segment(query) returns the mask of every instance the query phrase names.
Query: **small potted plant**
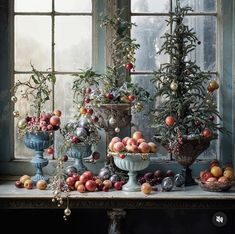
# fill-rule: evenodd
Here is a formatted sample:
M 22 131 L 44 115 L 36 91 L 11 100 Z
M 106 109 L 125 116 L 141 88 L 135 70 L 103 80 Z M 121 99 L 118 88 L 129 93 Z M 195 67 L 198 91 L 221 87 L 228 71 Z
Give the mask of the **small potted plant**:
M 21 116 L 20 112 L 14 109 L 13 113 L 14 117 L 19 118 L 17 125 L 18 131 L 19 136 L 24 138 L 24 142 L 27 147 L 36 151 L 35 157 L 31 161 L 36 169 L 36 174 L 32 177 L 32 181 L 36 184 L 37 180 L 45 180 L 48 182 L 49 178 L 43 174 L 42 168 L 48 164 L 48 159 L 44 158 L 43 155 L 44 149 L 49 149 L 46 151 L 50 154 L 53 154 L 54 148 L 50 147 L 53 143 L 53 131 L 59 130 L 60 122 L 61 111 L 56 110 L 52 113 L 43 111 L 44 105 L 50 99 L 50 95 L 52 90 L 52 85 L 55 83 L 56 79 L 53 73 L 49 73 L 45 75 L 37 70 L 31 64 L 32 70 L 32 74 L 28 80 L 24 82 L 18 80 L 14 86 L 11 90 L 13 95 L 11 98 L 12 102 L 16 103 L 18 99 L 17 95 L 20 93 L 20 97 L 27 100 L 32 100 L 32 103 L 30 103 L 31 111 L 32 115 L 26 114 L 26 116 Z

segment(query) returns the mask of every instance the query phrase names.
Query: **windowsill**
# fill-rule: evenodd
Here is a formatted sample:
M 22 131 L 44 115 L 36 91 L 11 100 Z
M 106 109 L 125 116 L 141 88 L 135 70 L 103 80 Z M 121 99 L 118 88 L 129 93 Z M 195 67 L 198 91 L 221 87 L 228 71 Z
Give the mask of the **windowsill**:
M 233 187 L 227 192 L 216 193 L 203 191 L 197 186 L 191 186 L 169 192 L 153 192 L 149 195 L 146 195 L 141 192 L 128 192 L 115 190 L 107 192 L 99 192 L 79 193 L 75 191 L 70 192 L 70 204 L 71 208 L 92 208 L 109 209 L 113 208 L 132 209 L 164 209 L 169 208 L 180 209 L 185 208 L 200 209 L 204 208 L 217 209 L 235 209 L 235 187 Z M 55 209 L 57 208 L 56 204 L 51 201 L 52 197 L 52 191 L 48 189 L 46 190 L 40 190 L 36 189 L 28 190 L 23 188 L 21 189 L 16 188 L 13 181 L 0 181 L 0 208 L 5 208 L 10 209 L 14 208 L 21 209 L 28 208 L 49 209 L 47 208 Z

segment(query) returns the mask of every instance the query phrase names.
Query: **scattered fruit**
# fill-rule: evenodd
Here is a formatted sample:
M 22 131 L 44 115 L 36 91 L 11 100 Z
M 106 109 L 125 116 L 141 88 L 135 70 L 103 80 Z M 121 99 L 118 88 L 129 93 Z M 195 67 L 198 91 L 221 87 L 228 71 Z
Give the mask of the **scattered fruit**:
M 16 181 L 15 184 L 16 187 L 19 188 L 24 188 L 24 184 L 20 181 Z
M 27 179 L 24 183 L 24 188 L 31 189 L 33 188 L 33 181 L 31 179 Z
M 152 186 L 148 183 L 143 183 L 141 186 L 141 191 L 145 194 L 150 194 L 152 191 Z
M 47 187 L 47 182 L 44 180 L 39 180 L 38 182 L 37 180 L 36 187 L 41 190 L 45 190 Z
M 20 177 L 20 181 L 23 185 L 25 181 L 31 178 L 31 177 L 27 175 L 24 175 Z

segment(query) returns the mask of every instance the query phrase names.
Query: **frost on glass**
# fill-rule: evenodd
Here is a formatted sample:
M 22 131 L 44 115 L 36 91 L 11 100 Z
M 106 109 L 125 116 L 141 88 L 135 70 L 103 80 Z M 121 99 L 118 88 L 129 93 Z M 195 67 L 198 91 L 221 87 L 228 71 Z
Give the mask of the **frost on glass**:
M 77 110 L 73 103 L 73 92 L 72 90 L 73 82 L 76 78 L 70 75 L 57 75 L 57 81 L 55 85 L 55 108 L 59 109 L 62 111 L 61 124 L 63 125 L 68 122 L 73 121 Z M 63 140 L 62 136 L 58 132 L 55 136 L 55 146 L 56 152 L 60 152 L 60 146 Z
M 187 59 L 192 59 L 190 60 L 196 61 L 197 65 L 200 66 L 201 69 L 205 71 L 216 71 L 216 17 L 212 16 L 187 16 L 189 17 L 185 17 L 185 22 L 189 27 L 190 28 L 194 28 L 195 31 L 197 36 L 201 43 L 200 45 L 197 45 L 196 50 L 193 51 Z
M 42 70 L 46 71 L 47 69 L 51 68 L 51 18 L 47 16 L 15 16 L 15 71 L 30 71 L 31 69 L 30 63 L 32 63 L 38 70 Z
M 91 12 L 92 10 L 92 0 L 59 0 L 55 0 L 55 10 L 59 12 Z
M 146 13 L 151 12 L 151 13 L 155 12 L 157 13 L 161 13 L 165 12 L 165 13 L 169 12 L 170 8 L 170 0 L 132 0 L 131 3 L 131 11 L 134 13 Z
M 52 9 L 52 0 L 15 0 L 14 7 L 15 5 L 15 12 L 50 12 Z
M 160 48 L 163 42 L 161 36 L 163 36 L 165 32 L 169 31 L 169 27 L 166 27 L 166 21 L 167 17 L 162 17 L 156 16 L 158 17 L 146 16 L 132 16 L 132 22 L 137 24 L 137 27 L 133 27 L 132 32 L 132 37 L 135 38 L 140 45 L 140 49 L 137 51 L 135 56 L 136 60 L 136 66 L 135 71 L 152 71 L 158 69 L 161 63 L 167 62 L 169 59 L 169 57 L 163 54 L 159 55 L 155 55 Z
M 14 142 L 15 150 L 15 157 L 17 158 L 33 156 L 35 152 L 34 151 L 27 148 L 24 144 L 23 140 L 17 133 L 17 124 L 19 120 L 26 117 L 26 115 L 32 116 L 32 115 L 36 114 L 32 112 L 32 109 L 30 105 L 35 101 L 33 99 L 30 95 L 28 99 L 27 99 L 20 97 L 24 94 L 25 88 L 20 88 L 19 90 L 18 88 L 16 95 L 18 99 L 15 105 L 14 109 L 20 112 L 20 117 L 14 119 L 15 143 Z M 30 74 L 21 74 L 19 75 L 15 75 L 15 84 L 18 80 L 24 82 L 28 80 L 29 80 Z M 52 99 L 51 101 L 52 96 L 51 96 L 49 101 L 46 102 L 44 107 L 41 111 L 48 111 L 48 112 L 52 111 Z
M 217 3 L 216 5 L 217 0 L 183 0 L 183 1 L 181 0 L 181 7 L 190 6 L 194 11 L 195 12 L 215 12 L 217 7 Z M 175 0 L 173 0 L 173 9 L 175 6 Z
M 57 71 L 78 71 L 78 69 L 83 69 L 87 68 L 91 66 L 92 30 L 92 18 L 89 16 L 63 16 L 59 17 L 60 16 L 56 17 L 55 26 L 55 65 Z

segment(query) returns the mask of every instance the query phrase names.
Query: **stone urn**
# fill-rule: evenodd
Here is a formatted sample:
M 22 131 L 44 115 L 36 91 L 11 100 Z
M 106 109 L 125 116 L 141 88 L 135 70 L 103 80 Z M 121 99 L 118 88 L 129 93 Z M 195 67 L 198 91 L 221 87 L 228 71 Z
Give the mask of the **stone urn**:
M 47 175 L 43 175 L 43 171 L 42 168 L 48 165 L 48 159 L 43 157 L 44 150 L 46 149 L 53 144 L 53 137 L 51 133 L 44 131 L 46 132 L 37 132 L 35 133 L 31 132 L 27 132 L 24 138 L 24 144 L 29 148 L 35 151 L 35 153 L 34 157 L 31 161 L 31 162 L 34 166 L 36 170 L 36 174 L 31 178 L 34 184 L 36 184 L 38 180 L 44 180 L 48 182 L 49 181 L 49 177 Z
M 192 171 L 190 167 L 194 162 L 199 155 L 209 148 L 211 140 L 217 139 L 217 135 L 215 134 L 211 137 L 204 137 L 200 135 L 193 135 L 183 136 L 183 139 L 182 144 L 176 143 L 172 145 L 163 145 L 166 149 L 171 151 L 174 157 L 177 161 L 179 164 L 183 166 L 182 173 L 185 179 L 185 186 L 189 186 L 194 185 L 196 184 L 195 180 L 192 177 Z M 155 136 L 154 138 L 157 142 L 161 143 L 161 136 Z
M 87 170 L 86 166 L 83 163 L 83 158 L 90 156 L 92 152 L 91 148 L 92 146 L 88 144 L 73 144 L 68 150 L 66 153 L 68 156 L 75 159 L 73 166 L 77 169 L 78 172 L 82 174 L 83 172 Z

